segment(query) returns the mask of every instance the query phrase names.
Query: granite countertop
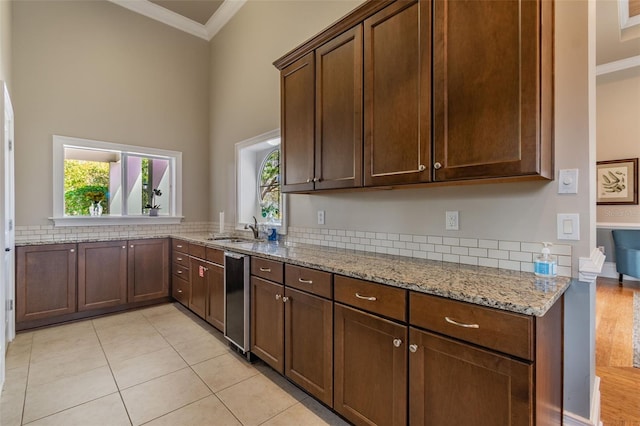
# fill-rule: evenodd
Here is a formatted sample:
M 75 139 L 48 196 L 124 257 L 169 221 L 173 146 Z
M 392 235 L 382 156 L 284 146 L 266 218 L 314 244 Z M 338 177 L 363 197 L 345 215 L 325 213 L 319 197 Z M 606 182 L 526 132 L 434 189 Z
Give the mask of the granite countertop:
M 174 234 L 172 237 L 240 253 L 248 254 L 343 275 L 476 304 L 527 315 L 543 316 L 569 287 L 571 279 L 567 277 L 558 277 L 552 280 L 543 280 L 530 273 L 426 260 L 310 245 L 292 245 L 273 242 L 230 242 L 211 240 L 205 234 Z

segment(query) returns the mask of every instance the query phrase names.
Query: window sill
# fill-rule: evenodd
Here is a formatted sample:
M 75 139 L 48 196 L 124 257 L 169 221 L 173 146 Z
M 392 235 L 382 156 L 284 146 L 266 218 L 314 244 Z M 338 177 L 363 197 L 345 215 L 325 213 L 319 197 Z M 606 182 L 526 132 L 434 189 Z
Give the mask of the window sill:
M 92 216 L 70 217 L 50 217 L 49 220 L 53 221 L 55 227 L 88 226 L 130 225 L 135 225 L 180 224 L 184 217 L 182 216 L 141 216 Z

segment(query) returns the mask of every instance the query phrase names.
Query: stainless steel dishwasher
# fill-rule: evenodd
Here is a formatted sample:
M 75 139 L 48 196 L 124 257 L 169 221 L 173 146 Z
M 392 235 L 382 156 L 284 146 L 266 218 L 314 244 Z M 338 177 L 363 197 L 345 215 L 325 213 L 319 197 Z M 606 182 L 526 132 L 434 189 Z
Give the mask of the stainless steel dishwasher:
M 229 252 L 225 251 L 224 268 L 224 336 L 240 351 L 250 360 L 250 268 L 249 270 L 250 257 L 247 255 Z

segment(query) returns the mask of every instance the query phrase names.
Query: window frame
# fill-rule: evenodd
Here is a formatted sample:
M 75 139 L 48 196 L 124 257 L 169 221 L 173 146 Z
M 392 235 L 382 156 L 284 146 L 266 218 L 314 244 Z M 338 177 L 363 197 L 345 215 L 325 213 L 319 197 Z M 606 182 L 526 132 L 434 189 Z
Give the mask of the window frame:
M 251 185 L 257 188 L 258 182 L 258 175 L 259 170 L 254 170 L 256 175 L 252 176 L 243 175 L 243 169 L 242 152 L 246 149 L 251 149 L 251 147 L 261 144 L 273 139 L 281 139 L 281 134 L 280 129 L 275 129 L 268 132 L 258 135 L 235 144 L 235 167 L 236 171 L 235 176 L 235 204 L 236 208 L 235 227 L 236 230 L 244 230 L 246 224 L 253 224 L 253 221 L 249 222 L 241 221 L 240 217 L 241 213 L 244 209 L 243 202 L 240 196 L 241 191 L 246 187 L 246 182 L 251 180 Z M 280 235 L 286 235 L 288 223 L 287 204 L 288 194 L 283 193 L 281 188 L 281 203 L 280 207 L 281 213 L 281 224 L 269 224 L 269 228 L 275 228 Z M 257 203 L 258 198 L 257 191 L 251 191 Z M 282 140 L 279 146 L 281 153 L 281 168 L 282 166 Z M 258 223 L 266 223 L 259 220 Z
M 57 135 L 53 135 L 53 216 L 48 219 L 53 221 L 55 226 L 70 226 L 132 224 L 176 224 L 182 222 L 182 152 L 129 145 Z M 64 212 L 64 165 L 65 147 L 114 151 L 120 152 L 123 160 L 129 155 L 168 158 L 172 171 L 171 175 L 170 214 L 150 217 L 145 215 L 128 215 L 124 209 L 122 215 L 86 216 L 66 216 Z

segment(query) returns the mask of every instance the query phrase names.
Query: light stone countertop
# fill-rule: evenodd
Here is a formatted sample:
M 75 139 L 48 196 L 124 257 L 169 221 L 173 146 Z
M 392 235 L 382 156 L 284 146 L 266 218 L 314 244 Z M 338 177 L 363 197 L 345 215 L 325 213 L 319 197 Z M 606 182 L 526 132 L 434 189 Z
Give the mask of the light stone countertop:
M 174 234 L 172 237 L 240 253 L 252 255 L 384 284 L 527 315 L 543 316 L 570 285 L 572 279 L 565 277 L 558 277 L 552 280 L 543 280 L 530 273 L 442 262 L 309 245 L 292 245 L 273 242 L 239 242 L 235 243 L 208 240 L 208 236 L 203 234 Z

